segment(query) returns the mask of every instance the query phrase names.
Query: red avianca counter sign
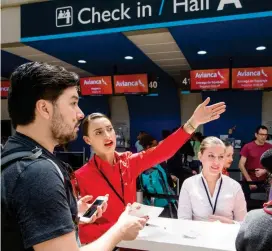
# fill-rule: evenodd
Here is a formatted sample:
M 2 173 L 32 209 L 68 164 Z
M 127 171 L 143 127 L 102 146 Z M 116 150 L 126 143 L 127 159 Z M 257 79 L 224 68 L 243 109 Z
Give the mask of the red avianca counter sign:
M 205 90 L 224 89 L 228 89 L 229 87 L 229 69 L 212 69 L 208 70 L 194 70 L 190 72 L 191 78 L 191 90 Z
M 267 88 L 272 88 L 272 67 L 259 67 L 257 68 L 237 68 L 232 70 L 232 88 L 235 89 L 257 89 L 262 88 L 260 89 Z
M 10 84 L 10 82 L 8 81 L 1 81 L 1 97 L 6 97 L 8 96 L 8 92 Z

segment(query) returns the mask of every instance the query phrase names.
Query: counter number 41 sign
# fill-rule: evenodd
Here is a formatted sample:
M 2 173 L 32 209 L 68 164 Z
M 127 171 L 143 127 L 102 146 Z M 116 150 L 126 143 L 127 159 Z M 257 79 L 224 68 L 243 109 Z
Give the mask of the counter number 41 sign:
M 180 75 L 179 88 L 181 88 L 182 91 L 190 91 L 191 87 L 190 75 L 190 71 L 180 71 Z

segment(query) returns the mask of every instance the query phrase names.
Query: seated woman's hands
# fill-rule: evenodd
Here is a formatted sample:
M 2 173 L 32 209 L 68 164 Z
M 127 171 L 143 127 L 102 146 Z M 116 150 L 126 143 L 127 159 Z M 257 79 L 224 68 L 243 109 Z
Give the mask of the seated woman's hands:
M 93 198 L 93 196 L 88 195 L 81 198 L 77 201 L 78 211 L 78 216 L 80 217 L 80 221 L 79 224 L 89 224 L 94 223 L 97 219 L 101 218 L 103 214 L 106 210 L 108 205 L 106 200 L 101 206 L 99 206 L 97 207 L 97 211 L 92 217 L 88 218 L 84 217 L 84 222 L 82 217 L 84 214 L 89 208 L 92 204 L 93 203 L 89 203 Z M 109 197 L 108 193 L 105 197 Z
M 227 218 L 223 216 L 221 216 L 211 215 L 210 217 L 209 215 L 209 220 L 210 222 L 219 221 L 222 223 L 229 224 L 234 224 L 234 221 Z

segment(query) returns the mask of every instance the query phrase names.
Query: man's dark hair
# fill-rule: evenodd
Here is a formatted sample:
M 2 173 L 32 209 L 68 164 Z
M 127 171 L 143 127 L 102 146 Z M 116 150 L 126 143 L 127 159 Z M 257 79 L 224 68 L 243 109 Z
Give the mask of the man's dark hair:
M 260 129 L 267 130 L 268 132 L 268 128 L 266 126 L 262 125 L 261 125 L 257 127 L 255 131 L 256 134 L 258 134 Z
M 151 146 L 152 146 L 152 144 L 155 139 L 155 138 L 148 134 L 144 134 L 141 138 L 139 142 L 140 144 L 140 146 L 141 144 L 143 148 L 146 149 Z
M 10 85 L 8 97 L 8 110 L 12 123 L 15 128 L 19 125 L 27 125 L 33 122 L 35 118 L 35 108 L 37 100 L 44 99 L 55 103 L 66 88 L 79 85 L 79 78 L 77 74 L 69 71 L 62 67 L 50 65 L 46 63 L 32 62 L 19 66 L 12 74 L 10 78 Z
M 263 167 L 270 173 L 272 173 L 272 149 L 270 149 L 268 150 L 262 154 L 261 159 L 260 157 L 260 161 Z

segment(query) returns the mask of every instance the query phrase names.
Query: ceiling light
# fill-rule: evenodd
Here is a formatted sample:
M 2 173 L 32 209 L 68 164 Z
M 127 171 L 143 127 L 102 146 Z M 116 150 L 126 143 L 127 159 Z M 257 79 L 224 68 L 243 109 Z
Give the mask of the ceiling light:
M 125 59 L 128 60 L 132 60 L 134 58 L 131 56 L 125 56 Z
M 264 46 L 260 46 L 256 48 L 256 50 L 261 51 L 261 50 L 265 50 L 267 48 Z
M 78 63 L 82 63 L 83 64 L 87 62 L 84 60 L 78 60 Z
M 204 55 L 208 53 L 205 51 L 198 51 L 197 53 L 200 55 Z

